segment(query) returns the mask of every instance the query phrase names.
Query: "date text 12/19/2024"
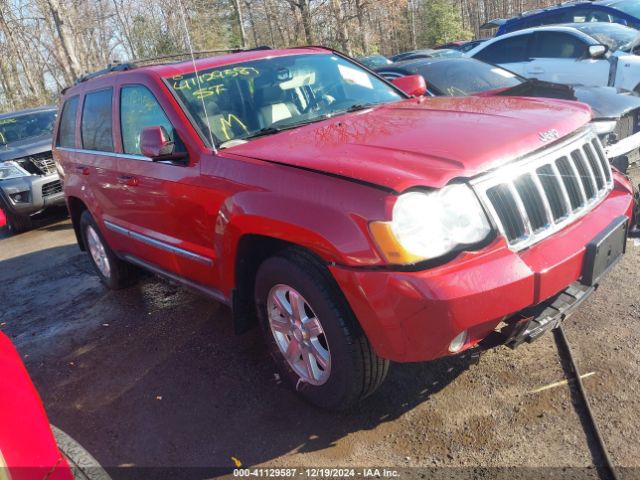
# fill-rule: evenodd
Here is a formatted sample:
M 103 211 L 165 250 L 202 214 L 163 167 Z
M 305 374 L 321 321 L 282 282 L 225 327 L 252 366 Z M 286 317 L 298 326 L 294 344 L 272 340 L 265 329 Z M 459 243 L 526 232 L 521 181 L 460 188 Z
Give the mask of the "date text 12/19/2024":
M 360 469 L 348 468 L 304 468 L 300 469 L 296 468 L 241 468 L 233 470 L 233 477 L 253 477 L 276 478 L 296 478 L 294 477 L 317 478 L 397 478 L 401 475 L 398 470 L 385 468 L 364 468 Z

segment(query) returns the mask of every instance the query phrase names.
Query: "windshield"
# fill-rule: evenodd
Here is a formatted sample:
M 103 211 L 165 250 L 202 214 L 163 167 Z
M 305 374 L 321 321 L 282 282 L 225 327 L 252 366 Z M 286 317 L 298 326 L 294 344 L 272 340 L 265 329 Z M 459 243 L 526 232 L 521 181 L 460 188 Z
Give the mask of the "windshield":
M 55 110 L 50 111 L 25 114 L 0 118 L 0 144 L 7 144 L 45 135 L 51 135 L 56 114 Z
M 499 67 L 473 60 L 453 60 L 449 61 L 438 61 L 407 68 L 409 70 L 424 77 L 430 90 L 436 94 L 450 96 L 462 96 L 502 88 L 509 88 L 519 85 L 523 82 L 518 76 Z
M 640 18 L 640 2 L 637 0 L 624 0 L 619 2 L 616 2 L 610 5 L 611 6 L 623 12 L 636 17 Z
M 633 43 L 640 34 L 637 30 L 615 23 L 593 22 L 592 23 L 576 24 L 576 28 L 592 37 L 600 43 L 608 46 L 611 51 L 615 51 L 619 49 L 625 50 Z
M 217 145 L 234 140 L 240 140 L 323 119 L 335 115 L 367 106 L 395 101 L 404 98 L 398 91 L 354 63 L 333 54 L 306 54 L 272 58 L 240 63 L 199 71 L 199 83 L 194 73 L 168 78 L 167 82 L 207 138 L 210 130 Z

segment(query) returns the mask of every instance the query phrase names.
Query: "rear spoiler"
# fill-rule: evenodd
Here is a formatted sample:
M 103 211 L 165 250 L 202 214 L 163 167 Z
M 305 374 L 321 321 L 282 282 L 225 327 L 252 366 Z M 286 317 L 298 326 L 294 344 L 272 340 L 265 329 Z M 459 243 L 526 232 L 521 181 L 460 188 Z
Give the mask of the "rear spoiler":
M 508 19 L 495 19 L 485 23 L 479 27 L 482 30 L 488 29 L 497 28 L 506 23 Z

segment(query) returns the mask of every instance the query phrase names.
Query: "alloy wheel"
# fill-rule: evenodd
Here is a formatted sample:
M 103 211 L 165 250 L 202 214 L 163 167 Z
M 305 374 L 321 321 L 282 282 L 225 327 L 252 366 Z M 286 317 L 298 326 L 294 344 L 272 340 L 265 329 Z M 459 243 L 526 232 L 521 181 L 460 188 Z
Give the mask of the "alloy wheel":
M 280 351 L 292 369 L 303 381 L 313 385 L 322 385 L 329 379 L 331 368 L 331 357 L 327 339 L 321 324 L 307 300 L 296 290 L 290 286 L 279 283 L 270 290 L 267 303 L 269 322 L 272 334 Z

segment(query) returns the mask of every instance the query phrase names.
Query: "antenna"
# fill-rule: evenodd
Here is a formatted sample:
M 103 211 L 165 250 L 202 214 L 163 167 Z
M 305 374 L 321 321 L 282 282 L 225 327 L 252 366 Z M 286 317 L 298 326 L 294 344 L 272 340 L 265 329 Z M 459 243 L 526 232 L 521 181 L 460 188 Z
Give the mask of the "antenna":
M 194 52 L 192 46 L 189 32 L 187 27 L 186 18 L 186 14 L 183 2 L 181 0 L 177 2 L 180 6 L 180 10 L 182 19 L 183 26 L 186 34 L 187 43 L 193 66 L 196 77 L 197 83 L 200 90 L 201 86 L 200 76 L 197 69 Z M 202 107 L 204 112 L 211 145 L 215 154 L 219 154 L 215 144 L 211 127 L 209 120 L 208 114 L 204 100 L 204 96 L 200 95 L 200 99 L 202 103 Z

